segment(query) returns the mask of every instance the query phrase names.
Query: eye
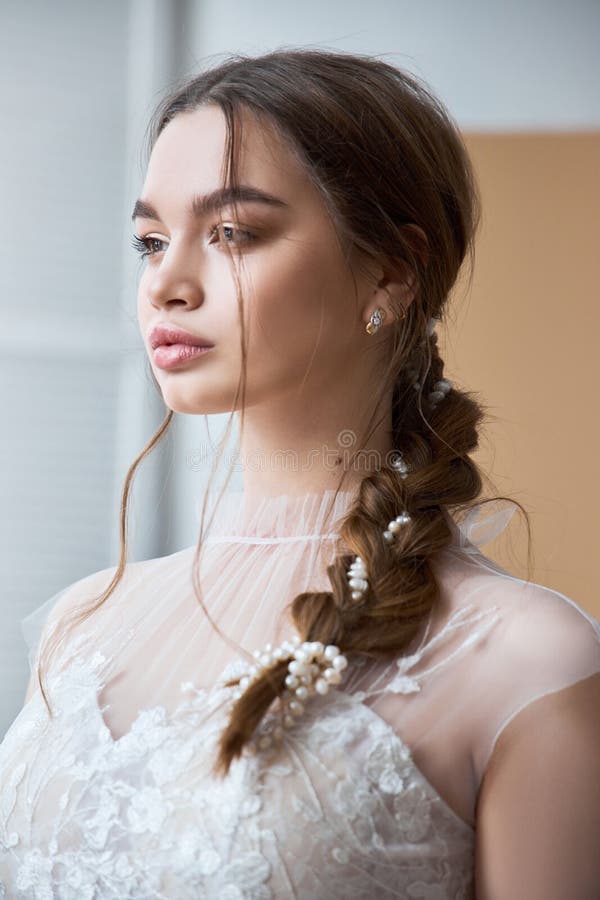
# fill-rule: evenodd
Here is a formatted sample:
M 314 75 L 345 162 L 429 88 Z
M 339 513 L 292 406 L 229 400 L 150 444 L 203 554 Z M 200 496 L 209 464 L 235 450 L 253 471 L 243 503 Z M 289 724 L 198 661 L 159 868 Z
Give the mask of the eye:
M 150 236 L 142 238 L 136 234 L 134 234 L 131 242 L 134 249 L 139 253 L 142 258 L 155 255 L 159 250 L 156 249 L 155 245 L 160 244 L 166 244 L 166 242 L 159 238 Z
M 168 246 L 167 242 L 158 237 L 152 236 L 142 237 L 134 233 L 131 242 L 133 247 L 139 254 L 143 258 L 154 256 L 161 251 L 160 245 Z M 252 233 L 246 230 L 238 229 L 231 225 L 217 225 L 211 231 L 209 237 L 217 235 L 222 228 L 223 237 L 224 243 L 248 243 L 255 240 L 256 236 Z M 237 239 L 233 240 L 229 238 L 232 235 L 238 235 Z
M 243 229 L 239 229 L 231 225 L 217 225 L 212 230 L 210 236 L 212 237 L 219 232 L 219 228 L 221 228 L 224 238 L 226 233 L 241 236 L 241 240 L 226 240 L 225 243 L 248 243 L 254 240 L 257 236 L 252 233 Z

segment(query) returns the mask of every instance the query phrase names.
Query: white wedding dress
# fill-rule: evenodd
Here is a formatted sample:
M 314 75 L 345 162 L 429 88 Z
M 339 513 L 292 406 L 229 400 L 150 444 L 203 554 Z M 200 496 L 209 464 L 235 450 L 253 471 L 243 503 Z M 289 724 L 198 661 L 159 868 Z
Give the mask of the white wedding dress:
M 351 661 L 338 688 L 307 701 L 306 709 L 276 748 L 242 755 L 224 781 L 211 775 L 217 741 L 228 715 L 233 691 L 224 681 L 252 665 L 252 651 L 295 635 L 285 607 L 299 591 L 330 588 L 325 568 L 337 547 L 335 523 L 354 497 L 348 490 L 333 500 L 333 491 L 296 497 L 281 495 L 250 503 L 242 493 L 230 490 L 221 501 L 200 561 L 200 585 L 207 610 L 226 637 L 216 632 L 195 598 L 191 580 L 194 546 L 160 558 L 128 564 L 123 581 L 102 608 L 71 633 L 54 658 L 46 685 L 55 716 L 51 720 L 37 687 L 0 744 L 0 895 L 17 898 L 76 900 L 139 898 L 246 900 L 397 898 L 408 900 L 465 900 L 472 897 L 475 808 L 478 790 L 496 741 L 511 719 L 543 698 L 600 671 L 600 624 L 560 592 L 513 577 L 485 557 L 479 549 L 504 528 L 515 506 L 484 507 L 459 524 L 450 518 L 454 542 L 433 560 L 441 591 L 440 602 L 408 651 L 391 663 Z M 40 645 L 67 609 L 86 605 L 109 584 L 114 567 L 83 578 L 52 597 L 22 623 L 34 666 Z M 267 728 L 276 712 L 269 712 L 261 726 Z

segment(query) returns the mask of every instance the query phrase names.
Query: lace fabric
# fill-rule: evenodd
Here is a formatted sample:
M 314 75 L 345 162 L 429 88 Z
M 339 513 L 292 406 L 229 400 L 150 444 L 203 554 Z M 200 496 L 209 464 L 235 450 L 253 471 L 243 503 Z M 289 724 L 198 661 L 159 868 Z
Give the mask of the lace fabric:
M 479 507 L 461 522 L 450 521 L 454 540 L 434 561 L 441 599 L 412 646 L 392 662 L 354 661 L 337 690 L 311 700 L 278 749 L 240 758 L 223 783 L 211 775 L 216 743 L 233 699 L 225 680 L 252 664 L 252 651 L 294 635 L 287 605 L 301 590 L 329 590 L 326 567 L 340 548 L 336 524 L 355 498 L 352 492 L 252 498 L 232 490 L 219 502 L 200 560 L 200 584 L 205 608 L 226 637 L 220 637 L 197 602 L 191 579 L 194 546 L 164 557 L 128 564 L 124 578 L 106 604 L 74 631 L 56 656 L 48 678 L 49 695 L 58 715 L 50 721 L 37 688 L 0 745 L 0 878 L 7 896 L 39 898 L 125 897 L 312 898 L 344 897 L 467 898 L 472 897 L 474 821 L 478 790 L 496 742 L 509 721 L 537 701 L 600 670 L 600 625 L 574 602 L 557 591 L 513 577 L 484 555 L 480 548 L 504 530 L 516 506 Z M 22 623 L 32 663 L 67 609 L 84 607 L 110 583 L 114 567 L 82 578 L 49 599 Z

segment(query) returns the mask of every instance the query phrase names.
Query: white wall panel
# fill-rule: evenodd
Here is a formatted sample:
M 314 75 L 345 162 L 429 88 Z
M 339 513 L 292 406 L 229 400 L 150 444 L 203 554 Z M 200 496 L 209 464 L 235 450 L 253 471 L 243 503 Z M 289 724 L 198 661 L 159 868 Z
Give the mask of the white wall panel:
M 178 3 L 107 0 L 98 4 L 67 0 L 0 3 L 0 249 L 0 377 L 3 412 L 0 454 L 2 613 L 0 636 L 0 734 L 20 709 L 29 672 L 19 620 L 58 591 L 80 577 L 116 563 L 119 495 L 125 470 L 155 430 L 162 417 L 135 322 L 137 267 L 129 242 L 131 205 L 142 182 L 141 139 L 150 109 L 173 72 Z M 160 554 L 166 517 L 154 514 L 165 467 L 165 453 L 160 450 L 136 480 L 130 523 L 138 528 L 131 542 L 130 559 Z
M 600 2 L 596 0 L 520 0 L 418 0 L 377 0 L 366 5 L 362 0 L 324 3 L 320 0 L 304 0 L 300 3 L 283 3 L 278 0 L 231 0 L 227 3 L 208 0 L 192 3 L 193 17 L 189 41 L 200 62 L 236 51 L 254 54 L 285 45 L 302 45 L 381 55 L 427 79 L 465 129 L 486 131 L 589 129 L 600 127 Z

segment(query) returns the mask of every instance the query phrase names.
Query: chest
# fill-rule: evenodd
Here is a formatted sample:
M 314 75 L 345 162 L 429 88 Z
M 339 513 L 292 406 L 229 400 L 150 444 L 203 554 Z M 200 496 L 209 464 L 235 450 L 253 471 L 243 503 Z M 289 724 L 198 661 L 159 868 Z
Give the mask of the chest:
M 142 711 L 127 733 L 115 740 L 104 722 L 96 698 L 98 685 L 72 673 L 56 690 L 57 716 L 48 721 L 40 696 L 35 696 L 14 724 L 0 749 L 1 839 L 5 847 L 0 878 L 47 885 L 49 891 L 74 880 L 93 897 L 136 897 L 154 891 L 155 896 L 323 897 L 412 896 L 398 891 L 417 883 L 448 886 L 439 898 L 460 896 L 454 888 L 469 890 L 472 865 L 472 831 L 441 800 L 415 765 L 406 746 L 369 708 L 338 692 L 320 698 L 277 748 L 237 760 L 224 781 L 211 775 L 216 743 L 228 712 L 225 694 L 189 696 L 171 717 L 161 707 Z

